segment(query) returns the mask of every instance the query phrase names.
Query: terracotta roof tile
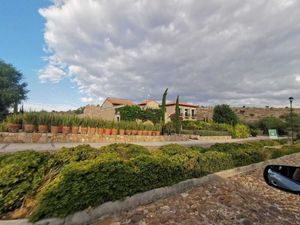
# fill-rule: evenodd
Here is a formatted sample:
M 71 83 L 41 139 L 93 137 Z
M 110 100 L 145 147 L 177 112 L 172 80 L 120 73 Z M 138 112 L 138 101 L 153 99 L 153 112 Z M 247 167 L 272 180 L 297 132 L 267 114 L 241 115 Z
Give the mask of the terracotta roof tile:
M 135 105 L 133 102 L 127 99 L 116 98 L 112 98 L 110 97 L 105 100 L 108 101 L 112 104 L 115 105 Z

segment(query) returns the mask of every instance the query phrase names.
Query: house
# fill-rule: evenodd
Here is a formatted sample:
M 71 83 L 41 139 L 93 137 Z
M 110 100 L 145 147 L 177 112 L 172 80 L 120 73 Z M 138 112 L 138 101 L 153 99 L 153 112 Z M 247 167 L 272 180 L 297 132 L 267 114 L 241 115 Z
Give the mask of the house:
M 155 101 L 156 100 L 148 99 L 150 100 L 145 100 L 138 104 L 139 107 L 144 110 L 148 108 L 154 109 L 158 109 L 160 106 L 158 105 L 160 104 Z
M 199 106 L 188 103 L 183 102 L 179 102 L 179 105 L 180 115 L 183 119 L 184 120 L 196 120 L 196 112 L 198 107 Z M 175 113 L 176 102 L 170 102 L 166 104 L 166 121 L 170 121 L 172 117 L 173 115 L 174 117 Z
M 117 111 L 118 108 L 123 107 L 127 105 L 132 106 L 138 106 L 144 110 L 148 108 L 159 109 L 160 105 L 156 101 L 151 99 L 145 100 L 136 105 L 135 103 L 127 99 L 107 97 L 104 101 L 101 106 L 95 106 L 89 105 L 85 107 L 84 112 L 85 116 L 101 118 L 105 120 L 110 120 L 119 121 L 121 120 L 120 115 Z M 183 120 L 196 120 L 198 106 L 189 103 L 181 102 L 179 104 L 180 114 Z M 175 115 L 175 110 L 176 102 L 168 102 L 166 105 L 166 121 L 170 121 L 171 117 Z
M 105 120 L 109 120 L 120 121 L 120 116 L 116 109 L 127 105 L 135 105 L 133 102 L 127 99 L 117 98 L 113 98 L 109 97 L 105 99 L 101 106 L 90 106 L 90 105 L 85 107 L 84 114 L 86 116 L 93 117 L 97 117 Z

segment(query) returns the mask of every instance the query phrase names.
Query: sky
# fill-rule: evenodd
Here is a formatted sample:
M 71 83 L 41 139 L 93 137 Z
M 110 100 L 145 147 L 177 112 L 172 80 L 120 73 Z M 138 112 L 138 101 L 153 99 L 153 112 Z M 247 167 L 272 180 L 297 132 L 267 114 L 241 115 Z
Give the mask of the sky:
M 160 100 L 165 88 L 169 88 L 168 100 L 174 100 L 178 94 L 182 101 L 203 105 L 228 104 L 235 106 L 289 106 L 288 98 L 292 95 L 295 99 L 294 105 L 300 108 L 300 91 L 300 1 L 292 0 L 213 0 L 207 1 L 187 0 L 65 0 L 0 0 L 0 58 L 10 63 L 23 72 L 30 89 L 29 98 L 25 104 L 28 107 L 50 109 L 69 109 L 88 104 L 100 104 L 107 96 L 125 98 L 138 102 L 148 98 Z

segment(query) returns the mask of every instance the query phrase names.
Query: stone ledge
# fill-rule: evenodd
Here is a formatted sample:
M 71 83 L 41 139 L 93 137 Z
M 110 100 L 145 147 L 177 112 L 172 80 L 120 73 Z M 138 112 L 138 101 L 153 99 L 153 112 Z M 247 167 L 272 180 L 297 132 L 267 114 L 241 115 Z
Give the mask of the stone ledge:
M 62 219 L 57 218 L 53 218 L 41 220 L 35 223 L 30 223 L 27 219 L 11 220 L 4 220 L 0 221 L 0 225 L 81 225 L 90 223 L 103 216 L 113 215 L 139 206 L 144 205 L 169 196 L 172 195 L 183 192 L 187 190 L 205 183 L 219 180 L 221 178 L 228 178 L 239 174 L 248 172 L 256 169 L 271 163 L 275 163 L 280 160 L 291 158 L 295 156 L 300 156 L 300 153 L 296 153 L 294 154 L 288 155 L 275 159 L 273 159 L 245 166 L 222 171 L 199 178 L 195 178 L 183 181 L 172 186 L 159 188 L 148 191 L 141 193 L 136 194 L 130 197 L 125 198 L 123 201 L 119 201 L 107 202 L 95 208 L 89 208 L 85 210 L 77 212 Z
M 51 133 L 23 133 L 25 132 L 16 133 L 0 132 L 0 143 L 102 143 L 117 143 L 140 142 L 167 142 L 188 141 L 191 137 L 188 135 L 182 135 L 160 136 L 148 136 L 130 135 L 110 135 L 88 134 L 67 134 L 65 135 L 60 133 L 53 136 Z M 226 141 L 232 138 L 229 136 L 206 136 L 208 137 L 201 136 L 197 136 L 198 140 L 209 141 Z

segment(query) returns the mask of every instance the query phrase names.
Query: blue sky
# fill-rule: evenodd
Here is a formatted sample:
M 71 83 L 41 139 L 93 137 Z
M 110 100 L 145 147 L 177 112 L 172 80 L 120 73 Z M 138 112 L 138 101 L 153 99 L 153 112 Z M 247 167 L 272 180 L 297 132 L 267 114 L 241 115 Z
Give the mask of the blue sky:
M 46 55 L 43 49 L 45 45 L 43 37 L 44 33 L 45 20 L 38 12 L 39 8 L 47 7 L 51 2 L 48 0 L 1 0 L 0 11 L 0 58 L 6 62 L 12 64 L 24 74 L 25 81 L 28 83 L 28 88 L 30 91 L 28 95 L 29 99 L 24 104 L 25 108 L 39 109 L 43 108 L 46 109 L 53 108 L 58 109 L 75 108 L 83 105 L 80 101 L 80 95 L 74 83 L 72 83 L 67 79 L 63 79 L 60 83 L 44 82 L 42 83 L 38 76 L 37 71 L 44 67 L 47 63 L 41 58 Z

